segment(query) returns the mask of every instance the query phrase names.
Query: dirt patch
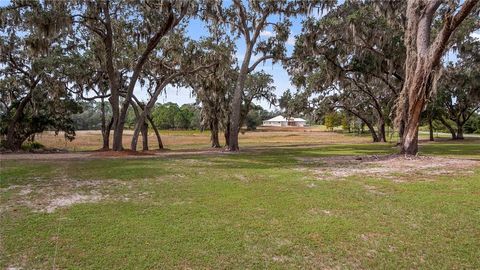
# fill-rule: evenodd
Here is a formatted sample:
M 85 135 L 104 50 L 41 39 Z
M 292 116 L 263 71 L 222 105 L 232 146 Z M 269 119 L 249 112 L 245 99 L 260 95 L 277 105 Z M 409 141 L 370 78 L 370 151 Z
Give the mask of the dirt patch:
M 385 195 L 387 194 L 383 192 L 378 190 L 377 187 L 368 185 L 364 185 L 365 190 L 373 194 L 380 195 Z
M 408 157 L 401 155 L 381 155 L 379 156 L 345 156 L 322 158 L 300 158 L 299 160 L 304 164 L 302 168 L 314 172 L 317 178 L 323 180 L 335 180 L 344 179 L 353 176 L 382 178 L 400 182 L 420 180 L 432 180 L 432 176 L 449 175 L 465 175 L 472 174 L 474 169 L 480 166 L 480 161 L 476 160 L 418 156 L 420 157 Z M 373 193 L 380 194 L 382 193 L 366 185 L 365 189 Z
M 122 151 L 105 151 L 101 150 L 93 151 L 73 152 L 61 153 L 16 153 L 0 154 L 0 161 L 5 160 L 86 160 L 112 158 L 114 159 L 119 158 L 141 158 L 164 157 L 177 157 L 201 155 L 209 155 L 232 154 L 231 152 L 227 152 L 221 149 L 213 149 L 210 148 L 206 149 L 178 150 L 165 150 L 137 151 L 126 150 Z
M 156 151 L 134 151 L 130 150 L 118 151 L 110 151 L 106 150 L 108 151 L 94 151 L 91 156 L 100 157 L 116 157 L 135 156 L 151 156 L 155 155 Z
M 87 195 L 77 194 L 71 194 L 71 195 L 59 197 L 52 200 L 50 202 L 45 208 L 39 210 L 42 212 L 52 213 L 58 208 L 66 207 L 70 206 L 74 204 L 85 203 L 96 202 L 102 199 L 102 196 L 99 194 L 91 194 Z
M 243 182 L 250 182 L 248 178 L 247 176 L 246 178 L 246 176 L 242 174 L 238 174 L 238 173 L 234 175 L 235 178 Z
M 331 210 L 323 209 L 311 208 L 313 209 L 308 210 L 308 214 L 312 215 L 313 216 L 324 215 L 328 216 L 332 216 L 333 214 Z
M 117 180 L 81 180 L 59 179 L 55 179 L 45 183 L 38 183 L 26 185 L 13 185 L 7 188 L 0 189 L 0 196 L 6 192 L 10 193 L 8 201 L 0 206 L 0 212 L 9 211 L 16 211 L 21 207 L 26 207 L 35 212 L 52 213 L 61 208 L 66 208 L 76 204 L 87 203 L 93 203 L 106 200 L 126 201 L 130 199 L 125 195 L 121 195 L 123 194 L 122 190 L 126 190 L 131 195 L 139 198 L 143 198 L 148 195 L 143 193 L 135 194 L 131 192 L 132 187 L 130 183 Z

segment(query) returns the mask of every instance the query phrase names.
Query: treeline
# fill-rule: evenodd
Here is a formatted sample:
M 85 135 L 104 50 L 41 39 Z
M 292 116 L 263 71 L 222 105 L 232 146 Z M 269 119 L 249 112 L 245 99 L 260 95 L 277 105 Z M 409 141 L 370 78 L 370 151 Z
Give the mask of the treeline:
M 325 125 L 328 130 L 333 131 L 337 127 L 341 127 L 344 132 L 363 134 L 367 129 L 367 127 L 361 119 L 352 115 L 345 111 L 335 111 L 324 114 L 322 118 L 315 120 L 316 123 Z M 426 118 L 422 123 L 421 130 L 430 132 L 430 140 L 433 141 L 435 132 L 450 133 L 453 139 L 464 139 L 458 137 L 458 127 L 455 121 L 450 119 L 438 120 L 434 120 L 430 123 Z M 473 113 L 465 123 L 461 127 L 463 132 L 467 134 L 480 134 L 480 113 Z M 456 127 L 457 129 L 451 128 Z
M 190 88 L 200 107 L 200 126 L 211 131 L 213 147 L 220 147 L 219 131 L 224 131 L 225 143 L 230 151 L 239 151 L 238 135 L 253 107 L 253 100 L 264 99 L 271 103 L 277 103 L 271 76 L 256 69 L 260 64 L 270 61 L 284 65 L 298 91 L 280 100 L 286 113 L 311 115 L 315 119 L 332 111 L 346 112 L 362 121 L 371 133 L 374 141 L 385 141 L 385 129 L 389 126 L 399 132 L 401 153 L 416 154 L 418 150 L 418 131 L 421 121 L 454 121 L 457 127 L 450 127 L 456 138 L 462 138 L 465 124 L 478 109 L 479 42 L 469 35 L 478 29 L 479 0 L 451 1 L 409 0 L 405 1 L 345 1 L 341 3 L 327 0 L 290 1 L 236 1 L 226 2 L 215 0 L 190 1 L 176 0 L 148 1 L 77 1 L 13 0 L 0 10 L 0 132 L 4 148 L 17 150 L 28 137 L 47 129 L 65 132 L 66 139 L 74 139 L 75 124 L 71 117 L 82 110 L 81 102 L 95 101 L 100 103 L 100 126 L 103 137 L 103 149 L 124 150 L 123 131 L 130 126 L 134 131 L 130 144 L 131 150 L 136 150 L 139 136 L 143 136 L 145 151 L 148 129 L 153 129 L 162 148 L 158 125 L 172 126 L 172 122 L 155 122 L 153 113 L 159 96 L 170 86 Z M 292 36 L 290 32 L 293 17 L 302 17 L 302 31 L 297 35 L 293 55 L 286 55 Z M 193 40 L 187 33 L 188 25 L 200 22 L 204 25 L 203 37 Z M 179 114 L 173 125 L 187 125 L 188 114 Z M 443 61 L 447 51 L 456 53 L 456 61 Z M 147 92 L 147 100 L 139 101 L 137 88 Z M 323 16 L 311 16 L 312 12 L 321 12 Z M 113 131 L 113 142 L 108 141 Z
M 163 130 L 209 130 L 202 123 L 202 109 L 199 105 L 191 104 L 184 104 L 180 106 L 175 103 L 170 102 L 162 104 L 156 104 L 152 111 L 152 119 L 156 128 Z M 100 108 L 101 102 L 81 102 L 82 113 L 72 115 L 73 124 L 76 130 L 102 130 L 101 124 L 102 114 Z M 246 116 L 244 127 L 248 130 L 254 130 L 263 123 L 265 119 L 272 118 L 281 112 L 272 112 L 264 109 L 258 105 L 253 105 Z M 135 127 L 136 117 L 133 109 L 130 109 L 127 114 L 125 128 L 132 129 Z M 111 111 L 107 109 L 106 114 L 107 119 L 111 117 Z

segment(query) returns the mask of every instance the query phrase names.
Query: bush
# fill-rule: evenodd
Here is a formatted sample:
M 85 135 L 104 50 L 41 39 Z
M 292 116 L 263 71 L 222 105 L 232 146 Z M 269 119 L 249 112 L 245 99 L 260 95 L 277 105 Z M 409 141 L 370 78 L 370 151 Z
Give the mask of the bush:
M 340 114 L 336 112 L 330 112 L 332 113 L 327 113 L 324 118 L 324 124 L 328 130 L 329 130 L 333 131 L 334 127 L 336 127 L 342 125 L 342 118 Z
M 465 133 L 480 133 L 480 115 L 478 114 L 473 114 L 467 122 L 465 123 L 464 128 Z
M 24 151 L 29 151 L 33 150 L 44 149 L 45 147 L 44 145 L 38 142 L 34 141 L 33 142 L 29 142 L 22 144 L 21 149 Z

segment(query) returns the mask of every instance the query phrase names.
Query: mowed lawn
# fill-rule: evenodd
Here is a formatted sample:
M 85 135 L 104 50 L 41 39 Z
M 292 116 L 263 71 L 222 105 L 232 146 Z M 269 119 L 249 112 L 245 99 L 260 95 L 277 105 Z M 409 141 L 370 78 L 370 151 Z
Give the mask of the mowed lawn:
M 3 160 L 1 164 L 0 197 L 0 268 L 14 267 L 28 269 L 153 269 L 165 268 L 220 269 L 270 268 L 289 269 L 293 268 L 402 269 L 408 268 L 451 269 L 480 269 L 480 140 L 468 140 L 463 143 L 447 141 L 422 145 L 421 153 L 435 158 L 422 160 L 424 167 L 402 171 L 396 159 L 382 161 L 381 166 L 347 156 L 360 156 L 364 159 L 377 155 L 394 153 L 398 150 L 391 144 L 373 144 L 363 143 L 281 147 L 232 154 L 184 155 L 163 157 L 54 160 Z M 448 163 L 451 156 L 456 163 Z M 388 172 L 390 164 L 395 170 Z M 434 162 L 444 162 L 437 167 Z

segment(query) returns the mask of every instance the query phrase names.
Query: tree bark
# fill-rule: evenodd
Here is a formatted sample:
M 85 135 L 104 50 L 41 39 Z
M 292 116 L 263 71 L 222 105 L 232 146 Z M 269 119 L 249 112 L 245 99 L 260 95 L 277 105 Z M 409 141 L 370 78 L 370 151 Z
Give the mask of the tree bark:
M 243 108 L 243 111 L 241 107 L 241 109 L 239 125 L 240 128 L 239 128 L 238 132 L 240 132 L 241 126 L 242 128 L 245 124 L 246 119 L 250 109 L 252 101 L 251 97 L 244 97 L 245 101 Z
M 429 119 L 429 139 L 430 141 L 434 141 L 434 137 L 433 122 L 432 117 L 430 114 L 428 121 Z
M 147 151 L 149 150 L 148 145 L 148 125 L 144 120 L 142 127 L 142 135 L 143 151 Z
M 219 134 L 218 122 L 215 118 L 210 124 L 211 140 L 211 147 L 214 148 L 220 148 L 221 146 L 219 141 L 219 137 L 218 132 Z
M 149 115 L 147 118 L 151 125 L 153 130 L 154 130 L 157 140 L 159 150 L 164 148 L 163 143 L 161 139 L 161 137 L 159 132 L 155 124 L 154 124 L 153 120 Z
M 378 138 L 379 142 L 384 142 L 388 141 L 386 139 L 385 125 L 385 122 L 381 116 L 378 125 Z
M 373 142 L 380 142 L 380 140 L 372 124 L 371 124 L 367 122 L 365 122 L 365 123 L 371 134 Z
M 101 116 L 102 114 L 101 121 L 101 127 L 102 137 L 103 143 L 102 150 L 109 150 L 109 141 L 110 133 L 113 123 L 113 116 L 110 120 L 108 124 L 106 122 L 105 103 L 103 98 L 102 97 L 101 104 Z
M 412 155 L 418 154 L 418 130 L 420 119 L 420 115 L 430 95 L 435 78 L 435 74 L 445 50 L 449 39 L 452 33 L 472 10 L 479 0 L 466 0 L 461 6 L 456 14 L 451 13 L 445 15 L 442 29 L 439 31 L 433 42 L 431 42 L 432 22 L 434 15 L 442 3 L 440 0 L 408 0 L 407 5 L 407 26 L 405 34 L 406 56 L 406 78 L 399 103 L 397 107 L 397 124 L 401 120 L 405 120 L 405 126 L 401 141 L 401 153 Z
M 104 150 L 108 150 L 110 149 L 109 144 L 110 139 L 110 135 L 113 124 L 113 117 L 112 117 L 109 122 L 104 131 L 102 131 L 103 142 L 103 146 L 102 149 Z
M 232 101 L 231 108 L 230 125 L 229 136 L 228 151 L 239 151 L 238 137 L 240 129 L 241 109 L 242 99 L 245 82 L 248 72 L 248 65 L 250 61 L 251 53 L 251 49 L 247 49 L 244 60 L 242 64 L 236 84 L 236 86 Z
M 101 130 L 103 142 L 102 150 L 106 150 L 109 148 L 109 144 L 105 142 L 106 121 L 105 112 L 105 105 L 104 98 L 101 98 L 101 103 L 100 107 L 101 111 Z
M 452 140 L 453 140 L 457 139 L 456 132 L 454 128 L 442 117 L 439 117 L 439 121 L 448 129 L 451 134 Z
M 464 138 L 463 123 L 459 124 L 457 122 L 457 132 L 456 139 L 459 140 L 463 140 Z
M 229 146 L 230 130 L 230 122 L 228 118 L 227 123 L 227 125 L 224 132 L 225 144 L 226 148 L 227 147 Z
M 19 150 L 23 141 L 18 142 L 19 140 L 15 138 L 16 128 L 18 122 L 22 116 L 25 108 L 28 103 L 31 100 L 32 96 L 32 91 L 30 91 L 28 95 L 22 100 L 17 108 L 16 107 L 15 113 L 8 126 L 8 129 L 6 139 L 6 147 L 11 150 L 15 151 Z
M 141 116 L 136 105 L 131 100 L 131 104 L 136 116 L 136 120 L 134 133 L 132 137 L 131 146 L 131 150 L 136 152 L 137 148 L 138 138 L 141 132 L 142 136 L 143 142 L 143 145 L 145 151 L 145 145 L 147 145 L 147 150 L 148 148 L 148 134 L 147 130 L 144 128 L 145 124 L 145 119 L 140 117 Z
M 105 19 L 104 25 L 106 30 L 105 34 L 102 38 L 104 45 L 105 49 L 105 63 L 110 90 L 110 94 L 109 100 L 112 110 L 112 119 L 111 123 L 114 130 L 116 129 L 119 117 L 120 95 L 120 84 L 119 77 L 113 62 L 114 55 L 113 32 L 110 14 L 109 3 L 107 0 L 106 2 L 102 3 L 102 12 L 104 13 Z M 111 126 L 109 132 L 107 132 L 109 137 Z M 108 144 L 107 148 L 109 148 L 109 141 Z M 105 140 L 104 142 L 104 148 L 105 146 Z

